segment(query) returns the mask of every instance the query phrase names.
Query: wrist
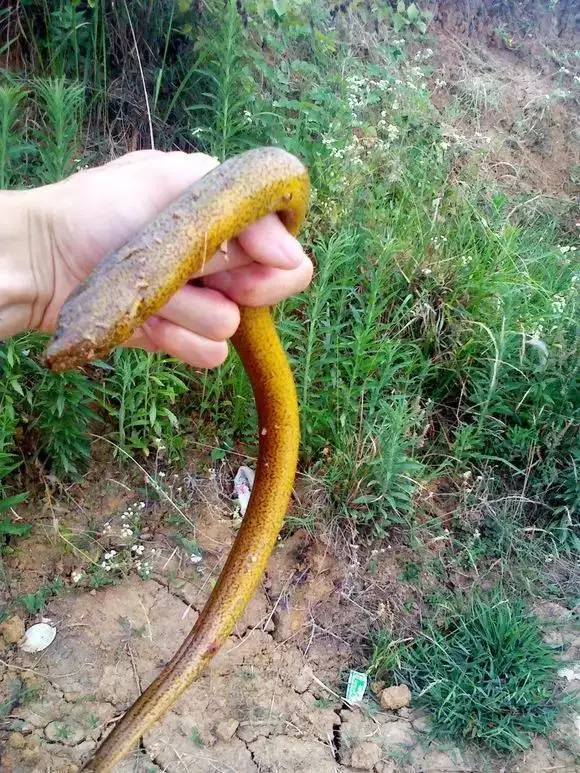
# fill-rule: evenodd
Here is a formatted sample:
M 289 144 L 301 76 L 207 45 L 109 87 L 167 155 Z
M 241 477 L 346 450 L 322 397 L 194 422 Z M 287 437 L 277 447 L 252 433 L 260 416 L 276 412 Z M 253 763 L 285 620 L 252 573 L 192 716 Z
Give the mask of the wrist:
M 41 328 L 44 315 L 51 296 L 51 288 L 54 283 L 49 231 L 44 213 L 44 188 L 32 190 L 12 191 L 0 191 L 0 341 L 21 332 Z

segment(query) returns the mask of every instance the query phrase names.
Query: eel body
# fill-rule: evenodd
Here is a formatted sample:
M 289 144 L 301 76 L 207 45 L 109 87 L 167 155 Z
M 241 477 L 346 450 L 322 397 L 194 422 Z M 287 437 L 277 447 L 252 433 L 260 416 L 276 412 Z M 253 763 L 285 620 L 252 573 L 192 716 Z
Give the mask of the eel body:
M 221 164 L 190 187 L 159 216 L 118 250 L 108 255 L 68 299 L 61 310 L 55 334 L 46 351 L 45 363 L 56 372 L 79 367 L 127 340 L 139 325 L 159 310 L 184 283 L 200 270 L 224 241 L 235 237 L 249 224 L 270 212 L 278 212 L 290 233 L 297 234 L 308 205 L 310 185 L 307 170 L 297 158 L 279 148 L 267 147 L 245 152 Z M 245 308 L 240 309 L 241 323 L 232 340 L 251 383 L 257 408 L 259 427 L 259 454 L 254 485 L 246 514 L 222 572 L 204 609 L 179 650 L 106 738 L 82 770 L 93 773 L 107 773 L 128 754 L 146 731 L 172 707 L 223 644 L 253 595 L 265 569 L 287 511 L 296 472 L 299 437 L 298 404 L 293 376 L 268 308 Z

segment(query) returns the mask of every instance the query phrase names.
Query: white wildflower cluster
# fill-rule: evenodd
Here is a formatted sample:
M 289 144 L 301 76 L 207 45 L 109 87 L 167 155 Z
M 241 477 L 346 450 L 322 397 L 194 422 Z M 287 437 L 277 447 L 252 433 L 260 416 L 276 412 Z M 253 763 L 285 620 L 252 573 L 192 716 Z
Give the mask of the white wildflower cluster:
M 566 305 L 566 300 L 564 296 L 557 294 L 552 297 L 552 311 L 556 314 L 560 315 L 564 312 Z
M 429 60 L 433 55 L 433 51 L 431 48 L 427 48 L 421 50 L 417 52 L 413 58 L 417 62 L 425 62 Z
M 462 486 L 464 494 L 467 495 L 471 493 L 475 489 L 480 488 L 483 482 L 483 476 L 481 475 L 474 477 L 471 471 L 468 470 L 462 474 Z M 476 529 L 473 535 L 474 539 L 478 539 L 480 535 L 478 530 Z
M 569 265 L 572 260 L 576 260 L 576 256 L 573 254 L 577 248 L 571 245 L 559 245 L 558 247 L 559 251 L 562 256 L 567 256 L 562 258 L 562 263 L 565 265 Z
M 110 549 L 103 554 L 100 563 L 101 568 L 108 572 L 115 570 L 129 570 L 133 565 L 142 576 L 148 576 L 150 569 L 143 563 L 142 558 L 146 548 L 138 540 L 141 527 L 141 516 L 146 507 L 146 503 L 142 500 L 127 506 L 120 516 L 118 526 L 114 525 L 113 520 L 106 521 L 102 529 L 103 535 L 109 535 L 110 540 L 117 539 L 126 543 L 124 548 L 121 542 L 115 543 L 118 548 L 121 543 L 120 552 L 114 549 Z
M 72 571 L 71 575 L 71 579 L 74 584 L 76 584 L 80 582 L 80 581 L 84 576 L 84 572 L 80 569 L 76 569 Z
M 132 505 L 128 506 L 121 516 L 121 520 L 122 522 L 120 536 L 123 539 L 128 539 L 133 536 L 135 531 L 139 529 L 139 517 L 141 513 L 146 507 L 145 502 L 141 501 Z
M 144 578 L 148 578 L 151 574 L 151 567 L 149 561 L 143 561 L 140 559 L 135 560 L 135 568 L 140 575 L 140 576 Z
M 121 517 L 123 521 L 129 520 L 133 520 L 138 514 L 144 510 L 146 506 L 145 502 L 141 501 L 127 507 L 127 508 L 123 513 Z
M 103 558 L 101 562 L 101 567 L 107 572 L 111 571 L 111 570 L 120 568 L 121 564 L 119 562 L 118 555 L 116 550 L 111 550 L 104 553 Z
M 433 239 L 431 243 L 434 250 L 439 250 L 444 246 L 447 241 L 447 237 L 443 236 L 436 235 Z

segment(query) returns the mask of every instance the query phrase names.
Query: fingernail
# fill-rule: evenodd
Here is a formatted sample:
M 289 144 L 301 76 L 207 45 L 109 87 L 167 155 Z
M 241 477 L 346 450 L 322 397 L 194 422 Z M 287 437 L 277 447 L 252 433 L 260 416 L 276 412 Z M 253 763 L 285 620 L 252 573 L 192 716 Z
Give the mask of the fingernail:
M 301 245 L 295 238 L 289 234 L 277 245 L 276 254 L 279 258 L 281 265 L 290 268 L 295 268 L 300 265 L 304 258 L 304 252 Z

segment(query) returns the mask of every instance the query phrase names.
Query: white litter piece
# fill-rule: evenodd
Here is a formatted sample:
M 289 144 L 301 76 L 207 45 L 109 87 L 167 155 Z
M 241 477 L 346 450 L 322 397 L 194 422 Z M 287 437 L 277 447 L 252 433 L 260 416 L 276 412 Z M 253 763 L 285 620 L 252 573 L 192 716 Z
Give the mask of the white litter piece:
M 24 651 L 30 653 L 34 653 L 42 651 L 48 647 L 55 639 L 57 631 L 55 627 L 45 622 L 41 622 L 33 625 L 26 630 L 23 642 L 19 647 Z
M 565 667 L 561 668 L 558 672 L 558 676 L 564 678 L 568 681 L 580 680 L 580 664 L 572 664 L 571 667 Z
M 234 494 L 237 498 L 240 506 L 240 513 L 242 516 L 245 514 L 249 501 L 255 477 L 255 472 L 250 468 L 246 466 L 241 466 L 238 470 L 234 479 Z
M 349 703 L 359 703 L 363 701 L 367 685 L 368 678 L 366 673 L 350 670 L 346 693 L 346 698 Z

